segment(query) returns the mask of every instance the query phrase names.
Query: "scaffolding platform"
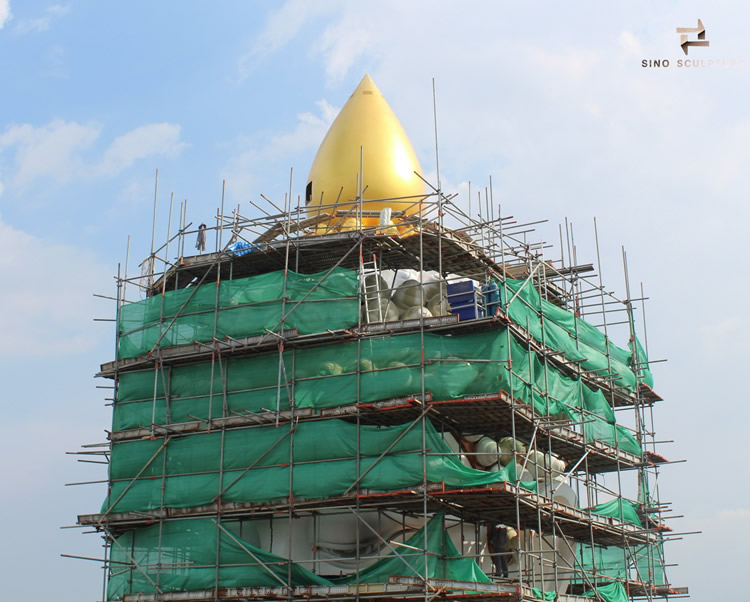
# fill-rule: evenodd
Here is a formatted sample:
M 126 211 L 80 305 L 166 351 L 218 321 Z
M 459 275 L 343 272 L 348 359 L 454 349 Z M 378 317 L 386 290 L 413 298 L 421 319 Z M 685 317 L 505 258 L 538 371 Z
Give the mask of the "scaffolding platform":
M 494 316 L 462 321 L 456 315 L 440 316 L 418 319 L 366 324 L 348 330 L 336 330 L 299 336 L 297 329 L 285 329 L 280 332 L 237 338 L 214 339 L 211 344 L 196 342 L 189 344 L 158 348 L 151 353 L 132 358 L 123 358 L 102 364 L 96 377 L 114 378 L 116 374 L 152 368 L 156 365 L 174 366 L 207 361 L 216 353 L 229 357 L 242 357 L 255 354 L 272 353 L 277 351 L 279 342 L 283 342 L 287 349 L 327 345 L 373 336 L 398 335 L 427 331 L 458 336 L 508 327 L 517 339 L 522 341 L 537 353 L 545 355 L 552 364 L 571 377 L 578 378 L 593 389 L 603 391 L 616 407 L 625 407 L 637 404 L 653 403 L 663 399 L 646 385 L 640 382 L 637 394 L 622 387 L 613 386 L 608 378 L 600 377 L 581 369 L 578 364 L 568 361 L 561 355 L 533 340 L 527 331 L 511 321 L 508 317 L 499 312 Z
M 311 408 L 304 408 L 239 415 L 205 421 L 197 420 L 189 422 L 116 431 L 109 434 L 109 439 L 114 442 L 134 441 L 149 437 L 177 436 L 222 428 L 231 429 L 327 418 L 354 419 L 357 415 L 362 424 L 393 426 L 416 420 L 426 407 L 430 408 L 429 417 L 442 428 L 455 432 L 507 436 L 515 430 L 515 437 L 526 441 L 535 438 L 538 447 L 544 451 L 553 451 L 564 460 L 569 467 L 576 466 L 575 472 L 603 473 L 668 462 L 662 456 L 645 451 L 643 458 L 598 440 L 586 441 L 581 433 L 574 430 L 569 422 L 545 420 L 524 403 L 512 399 L 508 393 L 502 391 L 483 395 L 473 395 L 454 400 L 433 400 L 430 392 L 364 404 L 354 404 L 316 411 Z
M 551 530 L 558 534 L 585 543 L 594 538 L 603 545 L 650 544 L 656 542 L 658 529 L 644 529 L 633 524 L 571 507 L 552 500 L 520 486 L 506 482 L 488 486 L 469 488 L 450 488 L 441 483 L 428 483 L 426 487 L 387 492 L 369 492 L 365 490 L 350 495 L 316 499 L 289 499 L 263 503 L 219 502 L 192 508 L 168 508 L 144 511 L 79 515 L 77 524 L 101 528 L 116 534 L 164 520 L 211 516 L 219 513 L 225 518 L 251 518 L 278 517 L 290 514 L 300 515 L 334 509 L 383 510 L 421 513 L 426 502 L 429 512 L 444 511 L 469 522 L 488 522 L 513 524 L 520 518 L 522 528 Z
M 118 279 L 118 312 L 125 303 L 124 283 L 134 283 L 147 293 L 143 306 L 128 313 L 123 332 L 118 331 L 118 359 L 102 364 L 98 376 L 114 380 L 116 419 L 103 455 L 121 462 L 128 452 L 118 444 L 145 440 L 162 449 L 173 439 L 174 458 L 165 453 L 162 468 L 150 464 L 159 451 L 142 468 L 139 454 L 131 456 L 132 472 L 111 473 L 108 480 L 114 509 L 134 482 L 171 477 L 216 476 L 222 483 L 226 440 L 248 441 L 265 426 L 270 444 L 263 438 L 262 456 L 248 464 L 250 471 L 284 437 L 280 433 L 308 430 L 314 421 L 345 420 L 327 426 L 350 430 L 356 424 L 356 449 L 300 460 L 291 441 L 287 458 L 259 468 L 292 468 L 295 463 L 347 460 L 356 464 L 356 475 L 334 489 L 303 489 L 301 474 L 289 469 L 289 497 L 285 472 L 281 489 L 256 495 L 252 490 L 222 501 L 221 494 L 180 498 L 178 483 L 156 483 L 153 500 L 133 496 L 119 506 L 130 511 L 78 515 L 78 523 L 104 535 L 109 577 L 123 583 L 121 573 L 142 570 L 137 560 L 117 548 L 119 539 L 150 553 L 172 548 L 161 542 L 165 523 L 178 533 L 198 533 L 196 524 L 225 521 L 254 534 L 261 524 L 279 525 L 290 534 L 288 551 L 277 543 L 259 549 L 277 557 L 273 564 L 304 566 L 316 560 L 295 556 L 292 540 L 295 519 L 303 518 L 313 524 L 323 515 L 395 517 L 405 525 L 400 539 L 439 513 L 472 531 L 476 548 L 465 558 L 486 574 L 491 561 L 488 528 L 501 524 L 517 530 L 520 543 L 526 530 L 559 547 L 549 553 L 560 554 L 562 541 L 575 547 L 581 566 L 571 572 L 590 585 L 587 575 L 603 579 L 593 556 L 582 558 L 587 546 L 646 547 L 659 553 L 667 530 L 661 519 L 665 506 L 648 493 L 648 479 L 667 461 L 655 449 L 649 406 L 662 399 L 645 381 L 651 383 L 645 355 L 639 356 L 630 291 L 622 301 L 591 279 L 594 265 L 544 259 L 545 243 L 528 243 L 528 230 L 505 217 L 476 222 L 469 217 L 463 227 L 447 228 L 441 219 L 456 207 L 437 201 L 438 220 L 420 219 L 399 214 L 398 235 L 395 227 L 319 232 L 333 220 L 329 214 L 305 217 L 301 209 L 253 221 L 239 216 L 217 216 L 216 251 L 170 261 L 170 252 L 153 251 L 140 277 Z M 215 559 L 196 563 L 216 575 L 210 589 L 158 592 L 158 576 L 173 568 L 141 560 L 148 571 L 156 571 L 156 591 L 137 590 L 132 581 L 115 595 L 121 602 L 238 602 L 251 600 L 418 600 L 541 602 L 546 597 L 535 586 L 559 582 L 536 549 L 519 547 L 518 582 L 453 581 L 428 575 L 390 575 L 386 583 L 299 587 L 280 570 L 279 587 L 223 587 L 222 585 L 260 585 L 266 582 L 249 580 L 221 581 L 218 537 Z M 391 452 L 360 452 L 362 432 L 374 433 L 375 449 L 384 430 L 358 427 L 422 426 L 421 444 L 415 439 L 408 452 L 429 457 L 478 456 L 468 463 L 478 470 L 479 448 L 473 445 L 479 436 L 495 439 L 512 437 L 528 448 L 523 467 L 533 450 L 540 481 L 524 487 L 516 480 L 476 486 L 494 480 L 467 467 L 473 478 L 451 480 L 449 473 L 406 472 L 407 478 L 375 482 L 381 490 L 363 488 L 361 478 Z M 367 284 L 377 270 L 439 272 L 437 283 L 474 279 L 474 287 L 502 285 L 502 301 L 494 315 L 462 320 L 457 315 L 378 321 L 371 318 L 368 291 L 385 292 L 389 305 L 395 299 L 396 274 L 389 288 Z M 274 299 L 247 295 L 253 283 L 236 283 L 238 297 L 195 296 L 200 302 L 185 310 L 193 292 L 175 294 L 169 307 L 152 297 L 189 288 L 221 291 L 224 282 L 276 272 Z M 310 298 L 319 304 L 344 300 L 308 322 L 285 320 L 337 267 L 347 285 Z M 215 433 L 204 438 L 220 439 L 218 464 L 207 463 L 208 468 L 167 470 L 168 461 L 178 468 L 198 447 L 190 447 L 192 435 Z M 684 594 L 680 589 L 633 581 L 634 566 L 627 566 L 620 580 L 631 598 L 669 597 Z M 570 500 L 541 494 L 552 489 L 540 457 L 564 461 L 564 469 L 554 472 L 570 484 Z M 612 311 L 625 311 L 629 319 L 630 351 L 624 345 L 610 352 Z M 645 483 L 646 503 L 621 505 L 616 513 L 609 501 L 637 499 L 623 490 L 618 475 L 628 469 L 638 479 L 639 497 Z M 555 598 L 558 602 L 582 602 L 585 588 L 567 588 L 564 569 Z M 135 543 L 138 532 L 158 525 L 158 544 Z M 289 273 L 317 275 L 288 294 Z M 253 305 L 272 304 L 268 316 L 255 322 Z M 545 324 L 560 316 L 555 337 L 545 336 Z M 326 323 L 337 307 L 349 307 L 340 322 Z M 628 420 L 619 430 L 611 417 L 622 408 Z M 601 314 L 605 331 L 597 332 L 589 316 Z M 352 547 L 347 560 L 360 562 L 367 555 Z M 475 365 L 444 371 L 440 361 Z M 231 229 L 232 252 L 228 244 L 222 250 L 222 231 Z M 177 336 L 162 337 L 176 322 L 184 327 Z M 474 339 L 491 350 L 485 356 L 475 352 Z M 547 384 L 548 368 L 557 380 L 557 389 Z M 616 490 L 604 476 L 618 473 Z M 180 229 L 177 248 L 184 248 L 185 229 Z M 586 431 L 587 417 L 601 430 Z M 583 315 L 592 297 L 597 308 Z M 372 465 L 362 473 L 361 456 Z M 579 336 L 579 317 L 588 320 Z M 217 324 L 241 324 L 235 331 Z M 397 337 L 405 337 L 403 358 Z M 346 360 L 335 359 L 338 344 Z M 192 507 L 173 507 L 182 504 L 212 502 Z M 155 268 L 157 260 L 165 263 L 161 274 Z M 220 312 L 239 308 L 226 319 Z M 166 501 L 164 490 L 178 492 Z M 663 567 L 662 557 L 649 561 Z M 213 484 L 195 490 L 205 494 Z
M 123 602 L 242 602 L 248 600 L 319 600 L 347 602 L 357 600 L 423 600 L 427 597 L 432 600 L 464 600 L 480 602 L 544 602 L 532 588 L 516 584 L 468 582 L 440 579 L 426 579 L 404 576 L 390 576 L 388 583 L 321 586 L 224 588 L 173 593 L 167 592 L 159 594 L 131 594 L 123 597 Z M 556 602 L 592 602 L 590 597 L 561 594 L 556 598 Z

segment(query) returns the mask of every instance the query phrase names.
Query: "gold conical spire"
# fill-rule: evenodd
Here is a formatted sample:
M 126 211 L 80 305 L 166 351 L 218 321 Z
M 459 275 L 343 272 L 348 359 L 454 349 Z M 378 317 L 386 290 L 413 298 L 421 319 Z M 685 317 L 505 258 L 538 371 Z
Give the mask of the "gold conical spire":
M 357 214 L 360 210 L 372 214 L 391 207 L 392 212 L 419 213 L 421 206 L 420 201 L 425 192 L 424 183 L 413 172 L 422 173 L 414 150 L 398 119 L 369 75 L 365 75 L 330 127 L 315 157 L 307 180 L 306 199 L 308 215 L 317 215 L 321 212 L 347 211 L 356 207 L 345 220 L 335 218 L 320 226 L 352 229 L 358 226 Z M 378 225 L 378 217 L 367 217 L 362 220 L 364 226 Z M 361 207 L 356 208 L 359 190 L 363 190 Z M 361 184 L 358 188 L 360 170 L 364 173 Z

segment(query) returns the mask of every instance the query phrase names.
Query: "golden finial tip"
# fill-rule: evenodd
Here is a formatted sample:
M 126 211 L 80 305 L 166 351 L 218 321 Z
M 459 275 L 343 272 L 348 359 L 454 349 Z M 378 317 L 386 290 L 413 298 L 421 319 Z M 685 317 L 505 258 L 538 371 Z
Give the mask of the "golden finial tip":
M 307 213 L 312 216 L 324 212 L 347 211 L 353 208 L 361 195 L 361 210 L 367 212 L 379 212 L 388 207 L 395 213 L 415 214 L 420 212 L 422 197 L 425 193 L 424 183 L 414 172 L 421 173 L 421 168 L 413 148 L 402 126 L 369 74 L 365 75 L 330 127 L 315 157 L 307 180 L 306 197 Z M 362 220 L 364 226 L 378 225 L 378 217 L 370 217 Z M 341 230 L 358 227 L 357 221 L 349 219 Z M 335 226 L 338 220 L 334 219 L 323 227 Z

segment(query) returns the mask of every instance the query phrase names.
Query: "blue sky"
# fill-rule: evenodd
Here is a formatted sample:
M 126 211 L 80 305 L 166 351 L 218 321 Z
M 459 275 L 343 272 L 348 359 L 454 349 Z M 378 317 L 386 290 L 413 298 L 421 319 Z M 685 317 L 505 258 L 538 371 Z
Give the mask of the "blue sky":
M 574 223 L 580 263 L 594 261 L 592 218 L 598 217 L 605 282 L 624 297 L 620 245 L 627 247 L 631 280 L 646 286 L 650 357 L 670 360 L 655 365 L 656 388 L 667 400 L 656 408 L 657 438 L 671 441 L 662 452 L 671 459 L 688 459 L 662 472 L 662 498 L 674 502 L 675 530 L 705 532 L 667 547 L 675 585 L 689 585 L 696 599 L 729 599 L 743 568 L 741 546 L 750 534 L 750 508 L 743 429 L 750 417 L 743 387 L 748 287 L 740 259 L 744 257 L 750 185 L 750 44 L 746 33 L 750 8 L 737 2 L 572 2 L 529 6 L 507 2 L 249 2 L 47 2 L 0 0 L 0 330 L 5 334 L 0 375 L 6 429 L 0 447 L 4 461 L 0 508 L 7 521 L 0 560 L 5 578 L 2 597 L 19 598 L 32 586 L 37 599 L 53 595 L 62 602 L 98 599 L 102 575 L 96 563 L 63 559 L 59 553 L 99 556 L 96 537 L 57 527 L 74 523 L 76 514 L 97 511 L 102 493 L 94 487 L 62 487 L 64 482 L 103 478 L 101 466 L 78 464 L 63 452 L 103 438 L 110 414 L 91 374 L 114 353 L 111 326 L 91 319 L 112 316 L 112 306 L 91 293 L 111 294 L 118 262 L 124 262 L 128 234 L 132 236 L 131 261 L 140 261 L 149 250 L 155 169 L 160 170 L 157 239 L 166 237 L 169 196 L 188 201 L 190 221 L 209 221 L 220 202 L 222 180 L 226 178 L 228 205 L 240 203 L 242 214 L 254 215 L 248 199 L 283 199 L 294 167 L 294 194 L 302 194 L 308 168 L 331 120 L 365 73 L 370 72 L 409 134 L 427 177 L 435 179 L 432 78 L 436 79 L 442 182 L 465 203 L 468 180 L 476 190 L 492 176 L 495 199 L 521 221 L 548 219 L 538 236 L 555 242 L 558 224 L 566 218 Z M 681 52 L 674 28 L 692 26 L 701 18 L 711 47 Z M 677 68 L 677 59 L 744 60 L 742 67 Z M 642 68 L 642 59 L 670 59 L 670 68 Z

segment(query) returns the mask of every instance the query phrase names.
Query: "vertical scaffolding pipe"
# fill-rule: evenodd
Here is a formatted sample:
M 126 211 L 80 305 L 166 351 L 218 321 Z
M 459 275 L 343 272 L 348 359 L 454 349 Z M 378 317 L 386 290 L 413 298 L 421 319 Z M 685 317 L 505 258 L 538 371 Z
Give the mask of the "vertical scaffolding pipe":
M 438 124 L 436 102 L 436 93 L 435 78 L 432 78 L 433 108 L 435 147 L 437 191 L 438 221 L 438 270 L 439 278 L 443 279 L 442 258 L 442 246 L 443 214 L 443 208 L 442 204 L 443 198 L 440 175 L 438 134 Z M 420 219 L 422 213 L 420 210 Z
M 162 307 L 164 303 L 164 294 L 166 291 L 166 275 L 169 265 L 169 247 L 173 206 L 174 193 L 172 193 L 170 197 L 170 203 L 168 217 L 168 223 L 164 262 L 164 274 L 162 278 Z
M 511 405 L 511 435 L 513 439 L 513 455 L 512 460 L 514 463 L 518 452 L 516 426 L 516 399 L 515 394 L 512 349 L 512 337 L 510 328 L 506 325 L 506 345 L 508 354 L 507 363 L 509 390 Z M 498 225 L 500 244 L 501 265 L 503 269 L 502 281 L 504 294 L 502 300 L 504 313 L 508 315 L 508 296 L 507 274 L 505 270 L 505 236 L 503 232 L 503 225 L 501 204 L 498 208 L 499 221 Z M 515 511 L 515 528 L 518 535 L 518 547 L 516 551 L 519 581 L 523 583 L 523 570 L 521 546 L 521 541 L 520 500 L 517 489 L 514 493 Z M 479 553 L 478 540 L 477 541 L 477 553 Z
M 600 253 L 598 230 L 596 218 L 594 218 L 594 229 L 599 283 L 600 299 L 602 310 L 602 316 L 605 339 L 605 345 L 607 362 L 609 386 L 610 398 L 609 400 L 612 408 L 613 414 L 617 411 L 614 396 L 615 386 L 611 350 L 611 343 L 608 330 L 606 306 L 604 300 L 603 276 L 601 268 Z M 622 482 L 621 466 L 619 450 L 619 434 L 615 425 L 614 430 L 614 445 L 617 452 L 616 467 L 617 489 L 618 503 L 620 512 L 618 518 L 623 526 L 625 522 L 624 517 Z M 626 571 L 628 566 L 628 543 L 624 528 L 622 534 L 623 560 Z
M 366 284 L 366 278 L 363 270 L 359 270 L 363 277 L 358 287 L 358 317 L 359 327 L 357 331 L 357 374 L 356 397 L 357 406 L 356 419 L 356 464 L 355 473 L 357 481 L 355 504 L 356 518 L 361 518 L 361 504 L 359 492 L 360 488 L 359 483 L 362 477 L 361 466 L 361 430 L 362 426 L 360 406 L 361 402 L 361 351 L 362 339 L 361 335 L 362 315 L 361 307 L 368 309 L 368 305 L 365 300 L 367 295 Z M 359 522 L 357 522 L 355 535 L 356 559 L 356 598 L 357 602 L 361 599 L 359 593 L 361 568 L 360 565 L 361 557 L 360 551 L 361 543 Z M 358 242 L 360 265 L 363 266 L 363 238 Z M 377 302 L 380 305 L 380 297 L 378 293 Z M 369 321 L 369 314 L 366 319 Z M 379 277 L 376 272 L 375 277 Z
M 211 367 L 209 386 L 209 398 L 207 422 L 209 430 L 212 428 L 213 420 L 213 408 L 214 386 L 217 354 L 221 353 L 217 341 L 217 334 L 218 320 L 220 309 L 221 272 L 222 264 L 221 257 L 217 256 L 215 261 L 216 271 L 216 277 L 214 303 L 214 314 L 212 338 Z M 223 226 L 223 210 L 225 199 L 226 180 L 222 180 L 221 204 L 221 208 L 217 210 L 216 252 L 219 253 L 221 242 L 221 233 Z M 221 359 L 219 355 L 219 363 Z
M 555 585 L 554 590 L 559 591 L 559 581 L 557 557 L 557 541 L 556 514 L 552 512 L 552 558 L 554 582 Z M 550 500 L 554 498 L 555 489 L 552 474 L 552 446 L 551 430 L 547 429 L 547 445 L 549 457 L 549 473 L 545 473 L 545 481 L 546 479 Z M 544 353 L 544 376 L 545 396 L 547 403 L 547 416 L 550 417 L 550 402 L 549 369 L 548 354 Z M 540 288 L 546 292 L 547 290 L 547 276 L 546 263 L 544 257 L 544 250 L 541 248 L 539 261 L 541 261 L 543 268 L 538 279 Z M 540 301 L 542 325 L 542 334 L 544 341 L 544 347 L 547 348 L 546 339 L 546 321 L 543 310 L 543 302 L 540 295 Z
M 568 264 L 571 269 L 575 264 L 573 263 L 571 250 L 570 233 L 568 219 L 566 215 L 565 220 L 566 239 L 566 243 L 568 258 Z M 575 294 L 575 289 L 576 285 L 571 272 L 571 289 L 569 294 L 573 300 L 574 311 L 575 315 L 578 315 L 578 305 L 577 300 Z
M 129 262 L 130 242 L 131 237 L 129 233 L 127 239 L 126 254 L 124 274 L 124 280 L 122 284 L 122 299 L 117 300 L 118 306 L 125 303 L 127 299 L 126 286 L 127 286 Z
M 626 292 L 625 308 L 627 313 L 632 350 L 631 364 L 636 380 L 636 397 L 634 405 L 636 432 L 638 437 L 638 441 L 642 444 L 642 427 L 644 420 L 641 398 L 639 374 L 641 363 L 641 359 L 638 354 L 638 347 L 636 343 L 636 337 L 635 322 L 631 298 L 629 276 L 627 258 L 627 254 L 624 247 L 622 247 L 622 255 Z
M 217 511 L 216 515 L 217 529 L 216 552 L 215 580 L 214 597 L 215 602 L 219 601 L 220 577 L 221 553 L 221 531 L 218 526 L 221 522 L 223 510 L 223 506 L 221 502 L 221 497 L 217 502 Z M 219 469 L 219 485 L 218 490 L 223 492 L 224 484 L 224 464 L 226 427 L 222 424 L 221 431 Z
M 162 448 L 162 473 L 159 508 L 160 508 L 159 526 L 157 550 L 157 566 L 156 587 L 159 588 L 162 569 L 162 548 L 163 530 L 166 513 L 164 504 L 166 487 L 167 471 L 167 453 L 166 449 Z M 132 540 L 136 540 L 134 536 Z
M 152 269 L 152 277 L 153 275 L 153 263 L 155 240 L 155 235 L 156 221 L 157 211 L 158 189 L 158 180 L 159 172 L 157 167 L 155 178 L 154 197 L 153 212 L 152 231 L 151 248 L 150 255 L 152 263 L 151 267 Z
M 108 575 L 111 569 L 111 566 L 109 562 L 110 556 L 109 557 L 110 547 L 106 534 L 102 538 L 104 543 L 103 544 L 104 555 L 103 564 L 102 593 L 102 601 L 107 601 L 107 595 Z

